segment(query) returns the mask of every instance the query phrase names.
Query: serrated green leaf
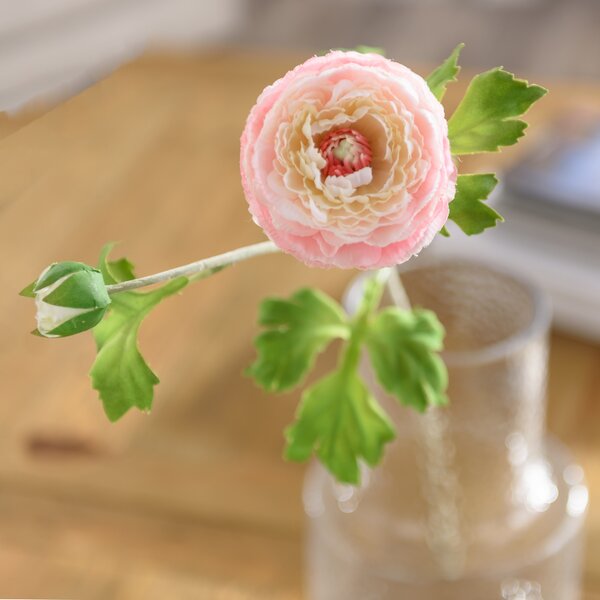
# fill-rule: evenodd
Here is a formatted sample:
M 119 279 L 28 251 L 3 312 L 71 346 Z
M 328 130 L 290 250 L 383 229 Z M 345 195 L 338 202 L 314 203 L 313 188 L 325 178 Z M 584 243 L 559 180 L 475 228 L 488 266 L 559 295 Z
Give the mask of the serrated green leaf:
M 255 343 L 258 353 L 257 359 L 245 372 L 266 390 L 279 392 L 291 389 L 300 382 L 311 368 L 318 354 L 335 338 L 347 339 L 351 331 L 342 308 L 332 299 L 318 290 L 306 288 L 297 292 L 288 300 L 272 298 L 264 300 L 260 305 L 259 324 L 268 329 L 256 338 Z
M 152 406 L 154 386 L 159 382 L 158 378 L 146 363 L 139 350 L 137 337 L 140 325 L 149 312 L 164 299 L 180 291 L 188 282 L 187 278 L 182 277 L 171 281 L 160 288 L 148 293 L 126 292 L 113 295 L 109 315 L 93 330 L 97 346 L 98 354 L 90 372 L 93 388 L 98 391 L 108 418 L 115 422 L 131 408 L 136 407 L 142 410 L 149 410 Z
M 426 78 L 427 84 L 434 95 L 440 102 L 443 98 L 448 84 L 456 81 L 461 68 L 457 64 L 460 53 L 465 44 L 461 42 L 453 51 L 447 59 Z
M 379 383 L 389 393 L 394 396 L 403 404 L 421 411 L 432 405 L 442 405 L 446 403 L 447 372 L 444 364 L 438 353 L 443 347 L 444 329 L 434 313 L 428 310 L 416 309 L 408 311 L 395 307 L 388 307 L 380 312 L 370 323 L 366 341 L 370 359 Z
M 387 416 L 370 393 L 356 371 L 340 369 L 320 380 L 313 386 L 304 392 L 295 423 L 286 430 L 287 446 L 285 453 L 287 460 L 304 461 L 314 452 L 328 469 L 339 481 L 358 485 L 360 477 L 359 463 L 362 459 L 369 465 L 374 466 L 381 460 L 384 445 L 395 437 L 394 427 Z
M 483 202 L 488 197 L 495 187 L 498 181 L 494 174 L 467 174 L 458 176 L 455 196 L 450 205 L 449 219 L 453 221 L 468 235 L 482 233 L 486 228 L 495 227 L 498 221 L 504 221 L 503 217 L 488 205 Z
M 531 105 L 546 94 L 547 90 L 537 85 L 530 85 L 526 81 L 517 79 L 510 73 L 498 67 L 474 77 L 458 107 L 448 122 L 449 138 L 453 155 L 460 155 L 484 152 L 495 152 L 502 146 L 513 145 L 523 135 L 527 124 L 515 118 L 527 112 Z

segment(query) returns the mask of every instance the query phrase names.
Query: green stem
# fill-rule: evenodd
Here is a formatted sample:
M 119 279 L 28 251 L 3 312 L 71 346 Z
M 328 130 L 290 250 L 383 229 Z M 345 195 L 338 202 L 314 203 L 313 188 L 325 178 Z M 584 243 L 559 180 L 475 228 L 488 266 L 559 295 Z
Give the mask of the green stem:
M 351 373 L 357 369 L 361 356 L 361 350 L 368 327 L 369 321 L 371 317 L 377 309 L 380 303 L 386 283 L 389 279 L 391 269 L 382 269 L 365 282 L 363 298 L 360 306 L 353 320 L 350 338 L 346 344 L 342 353 L 341 360 L 341 370 L 347 373 Z
M 185 265 L 155 274 L 107 286 L 108 294 L 114 294 L 156 284 L 183 276 L 189 277 L 193 280 L 199 279 L 217 272 L 230 265 L 258 256 L 275 253 L 280 251 L 273 242 L 268 241 L 236 249 L 223 254 L 210 257 Z

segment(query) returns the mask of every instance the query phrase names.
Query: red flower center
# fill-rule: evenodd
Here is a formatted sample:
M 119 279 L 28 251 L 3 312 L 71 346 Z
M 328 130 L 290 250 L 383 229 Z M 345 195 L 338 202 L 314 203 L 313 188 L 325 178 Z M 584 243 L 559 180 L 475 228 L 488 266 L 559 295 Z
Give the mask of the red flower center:
M 349 128 L 343 128 L 328 132 L 319 144 L 319 151 L 328 163 L 321 171 L 323 177 L 332 176 L 344 176 L 369 166 L 372 160 L 372 151 L 366 137 L 356 130 Z

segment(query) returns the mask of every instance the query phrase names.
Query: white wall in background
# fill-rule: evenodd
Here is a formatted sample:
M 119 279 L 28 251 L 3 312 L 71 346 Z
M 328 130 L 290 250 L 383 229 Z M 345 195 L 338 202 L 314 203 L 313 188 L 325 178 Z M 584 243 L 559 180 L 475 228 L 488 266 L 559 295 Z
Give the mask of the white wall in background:
M 215 43 L 236 31 L 243 19 L 244 0 L 0 0 L 0 111 L 14 111 L 36 98 L 57 99 L 88 85 L 104 73 L 139 53 L 149 45 L 178 45 Z

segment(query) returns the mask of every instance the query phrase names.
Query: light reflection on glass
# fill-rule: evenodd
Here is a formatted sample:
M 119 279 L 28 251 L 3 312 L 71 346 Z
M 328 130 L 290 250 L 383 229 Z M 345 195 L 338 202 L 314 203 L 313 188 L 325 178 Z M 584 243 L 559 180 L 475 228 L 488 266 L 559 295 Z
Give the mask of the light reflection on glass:
M 550 464 L 546 461 L 537 461 L 524 465 L 522 477 L 519 483 L 513 490 L 513 500 L 517 502 L 524 502 L 526 506 L 530 511 L 537 512 L 545 512 L 558 498 L 558 488 L 555 484 L 552 477 L 552 470 Z
M 584 477 L 584 473 L 582 468 L 579 465 L 573 464 L 565 468 L 563 472 L 563 477 L 565 482 L 569 485 L 575 485 L 583 483 Z
M 589 496 L 588 490 L 586 486 L 582 484 L 579 484 L 572 487 L 568 495 L 567 508 L 567 512 L 570 516 L 575 517 L 583 514 L 587 508 Z
M 541 587 L 539 583 L 528 581 L 511 580 L 503 582 L 502 587 L 502 600 L 543 600 Z

